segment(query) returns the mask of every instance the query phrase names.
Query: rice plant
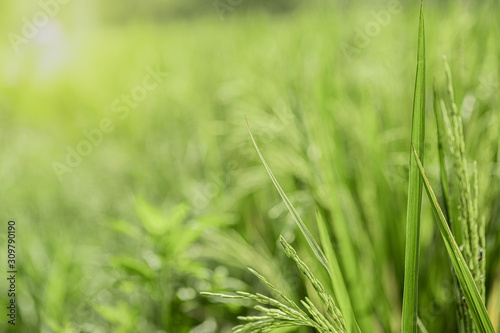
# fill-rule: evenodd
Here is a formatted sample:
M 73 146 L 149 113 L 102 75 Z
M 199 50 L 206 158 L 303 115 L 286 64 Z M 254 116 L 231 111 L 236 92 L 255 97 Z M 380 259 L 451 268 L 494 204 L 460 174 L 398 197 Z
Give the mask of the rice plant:
M 373 332 L 489 332 L 500 329 L 500 41 L 499 2 L 438 0 L 425 3 L 425 41 L 418 1 L 286 1 L 289 10 L 279 11 L 273 2 L 220 0 L 235 9 L 221 21 L 210 1 L 108 1 L 73 1 L 65 5 L 41 28 L 44 14 L 56 1 L 3 1 L 0 6 L 0 24 L 6 36 L 0 44 L 0 172 L 4 222 L 13 218 L 20 229 L 15 243 L 19 267 L 16 283 L 16 326 L 0 320 L 0 332 L 229 333 L 231 329 L 307 333 L 318 331 Z M 157 85 L 145 77 L 148 67 L 170 73 Z M 61 180 L 50 166 L 54 160 L 69 166 Z M 0 299 L 5 311 L 9 301 L 5 277 Z M 237 299 L 199 296 L 201 291 L 226 294 Z M 90 142 L 89 155 L 73 156 Z M 100 132 L 101 125 L 112 121 L 109 133 Z M 248 134 L 243 115 L 247 115 L 253 133 Z M 7 246 L 0 245 L 0 257 L 7 258 Z M 346 58 L 345 44 L 356 51 Z M 18 43 L 19 53 L 12 48 L 13 35 Z M 0 240 L 7 241 L 4 227 Z
M 465 143 L 462 123 L 455 101 L 450 70 L 446 60 L 444 64 L 448 84 L 449 112 L 444 100 L 437 100 L 437 92 L 434 86 L 434 104 L 437 127 L 439 161 L 441 169 L 441 185 L 444 198 L 445 214 L 441 209 L 424 170 L 423 161 L 425 137 L 425 106 L 426 94 L 425 71 L 425 44 L 423 7 L 421 6 L 418 32 L 417 63 L 414 96 L 410 153 L 406 232 L 404 288 L 401 328 L 402 332 L 427 332 L 425 325 L 419 317 L 418 290 L 420 224 L 423 186 L 427 194 L 450 260 L 454 281 L 457 323 L 460 332 L 495 332 L 485 306 L 485 231 L 484 219 L 478 222 L 478 193 L 477 166 L 474 161 L 472 176 L 468 171 L 468 164 L 465 155 Z M 292 217 L 318 261 L 326 270 L 332 284 L 331 296 L 311 270 L 298 256 L 295 250 L 280 235 L 280 241 L 288 257 L 292 259 L 311 284 L 322 303 L 322 308 L 318 309 L 308 297 L 301 301 L 306 312 L 253 269 L 249 270 L 285 301 L 284 303 L 264 295 L 239 291 L 235 295 L 205 292 L 205 296 L 215 296 L 230 299 L 243 299 L 271 306 L 267 308 L 260 305 L 254 307 L 262 315 L 238 317 L 246 323 L 234 327 L 233 332 L 269 332 L 282 327 L 309 326 L 320 332 L 361 332 L 356 319 L 356 312 L 351 302 L 352 297 L 345 286 L 344 277 L 321 213 L 317 213 L 318 230 L 321 236 L 322 249 L 281 187 L 255 141 L 247 121 L 250 137 L 265 168 Z M 452 161 L 454 177 L 448 177 L 446 162 L 448 156 Z
M 271 308 L 259 306 L 255 306 L 256 310 L 263 314 L 260 316 L 247 316 L 237 318 L 247 323 L 234 327 L 234 332 L 242 333 L 265 332 L 269 332 L 281 327 L 298 326 L 308 326 L 314 328 L 319 332 L 324 333 L 329 333 L 346 332 L 346 328 L 344 319 L 337 305 L 333 299 L 325 290 L 322 284 L 315 276 L 306 264 L 300 259 L 295 250 L 283 237 L 280 237 L 280 241 L 287 256 L 294 261 L 297 267 L 307 278 L 321 300 L 326 311 L 326 315 L 322 310 L 318 309 L 312 301 L 307 297 L 300 302 L 307 312 L 302 309 L 293 301 L 273 285 L 264 277 L 252 269 L 248 269 L 273 291 L 285 301 L 285 304 L 277 300 L 261 294 L 253 294 L 241 291 L 234 295 L 211 293 L 206 292 L 201 294 L 208 296 L 214 296 L 231 299 L 244 299 L 271 306 Z
M 434 110 L 436 118 L 439 145 L 438 143 L 441 174 L 441 185 L 443 193 L 444 209 L 456 243 L 460 245 L 460 251 L 468 269 L 471 273 L 480 296 L 474 300 L 479 301 L 484 305 L 486 296 L 485 291 L 485 218 L 479 216 L 478 201 L 478 173 L 476 160 L 472 165 L 472 173 L 469 172 L 469 165 L 466 157 L 465 142 L 462 119 L 456 104 L 450 68 L 445 56 L 444 65 L 447 83 L 448 106 L 443 99 L 438 99 L 436 92 L 435 95 Z M 457 283 L 456 271 L 452 271 L 455 279 L 455 303 L 459 332 L 474 332 L 477 325 L 469 307 L 462 284 Z M 445 156 L 449 156 L 452 165 L 450 178 L 448 172 Z

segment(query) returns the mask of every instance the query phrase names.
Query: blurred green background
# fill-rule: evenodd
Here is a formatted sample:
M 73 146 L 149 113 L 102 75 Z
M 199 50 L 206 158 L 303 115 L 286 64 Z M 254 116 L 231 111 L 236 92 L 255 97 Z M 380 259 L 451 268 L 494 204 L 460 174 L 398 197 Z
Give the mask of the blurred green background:
M 2 244 L 6 244 L 7 220 L 17 222 L 17 326 L 8 325 L 2 311 L 1 332 L 227 332 L 238 323 L 237 316 L 252 313 L 244 304 L 201 297 L 199 291 L 249 291 L 269 293 L 245 267 L 253 267 L 294 299 L 303 298 L 311 289 L 278 245 L 280 233 L 293 244 L 307 263 L 323 274 L 271 183 L 251 143 L 245 123 L 245 115 L 268 162 L 305 222 L 315 231 L 314 213 L 318 209 L 332 224 L 336 245 L 344 241 L 335 230 L 335 222 L 344 224 L 358 262 L 342 263 L 353 297 L 364 301 L 357 306 L 365 332 L 396 332 L 400 330 L 409 142 L 415 65 L 419 1 L 274 1 L 240 0 L 192 1 L 45 0 L 0 3 L 0 165 L 2 220 Z M 500 103 L 500 7 L 497 1 L 431 1 L 424 3 L 427 45 L 427 85 L 446 92 L 441 57 L 446 54 L 453 72 L 457 101 L 464 119 L 468 158 L 479 162 L 480 212 L 487 220 L 487 301 L 493 323 L 498 327 L 500 310 L 499 244 L 500 228 Z M 431 333 L 456 331 L 448 259 L 426 199 L 424 199 L 421 241 L 420 317 Z M 431 93 L 428 89 L 426 165 L 432 184 L 438 189 L 437 147 Z M 7 305 L 7 283 L 2 279 L 0 298 Z M 6 245 L 1 247 L 2 271 L 6 271 Z

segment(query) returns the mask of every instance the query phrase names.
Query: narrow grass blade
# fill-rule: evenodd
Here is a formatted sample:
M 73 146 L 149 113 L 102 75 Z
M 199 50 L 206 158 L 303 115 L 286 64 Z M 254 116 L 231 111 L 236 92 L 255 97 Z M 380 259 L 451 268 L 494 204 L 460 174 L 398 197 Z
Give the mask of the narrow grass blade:
M 321 250 L 318 244 L 302 220 L 292 204 L 282 189 L 263 156 L 259 149 L 250 129 L 248 122 L 245 116 L 247 124 L 248 130 L 252 141 L 260 158 L 266 169 L 271 179 L 285 204 L 297 225 L 301 231 L 312 250 L 317 258 L 320 262 L 327 270 L 330 273 L 328 266 L 327 260 L 324 254 Z
M 495 332 L 486 308 L 480 295 L 471 273 L 459 248 L 454 238 L 434 193 L 425 173 L 423 166 L 418 157 L 417 151 L 413 148 L 413 152 L 418 164 L 419 172 L 424 183 L 427 194 L 447 250 L 466 300 L 466 304 L 469 309 L 478 332 L 494 333 Z
M 422 182 L 419 173 L 415 157 L 410 151 L 409 184 L 408 195 L 406 229 L 405 258 L 404 293 L 403 298 L 402 332 L 417 333 L 418 296 L 418 278 L 419 256 L 420 223 L 422 192 Z M 411 141 L 415 143 L 415 147 L 422 157 L 424 150 L 425 126 L 425 42 L 424 27 L 423 8 L 421 4 L 420 12 L 417 57 L 417 65 L 413 108 Z
M 422 321 L 421 322 L 420 318 L 417 318 L 417 324 L 419 328 L 421 333 L 429 333 Z
M 334 294 L 340 310 L 344 317 L 347 330 L 347 332 L 360 332 L 360 329 L 356 321 L 349 294 L 347 290 L 337 257 L 334 251 L 324 220 L 318 211 L 316 213 L 318 228 L 321 240 L 326 256 L 330 270 L 330 278 Z

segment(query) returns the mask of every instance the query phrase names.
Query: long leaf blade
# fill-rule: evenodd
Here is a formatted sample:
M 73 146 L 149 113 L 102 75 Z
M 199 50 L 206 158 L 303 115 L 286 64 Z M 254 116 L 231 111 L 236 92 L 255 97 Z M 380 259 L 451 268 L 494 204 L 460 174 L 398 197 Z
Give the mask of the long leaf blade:
M 422 185 L 416 160 L 410 149 L 409 187 L 408 194 L 406 229 L 405 258 L 404 292 L 403 297 L 402 332 L 407 333 L 407 332 L 416 333 L 418 328 L 417 324 L 418 302 L 418 278 L 419 256 L 420 221 L 422 194 Z M 415 147 L 422 157 L 424 150 L 425 126 L 425 43 L 423 9 L 421 4 L 420 12 L 417 57 L 417 64 L 413 108 L 411 141 L 415 143 Z
M 321 240 L 326 256 L 330 270 L 330 279 L 335 297 L 345 321 L 347 330 L 349 332 L 360 332 L 360 329 L 356 321 L 349 294 L 335 253 L 329 236 L 325 222 L 318 211 L 316 213 L 318 228 Z
M 254 138 L 249 126 L 248 121 L 245 116 L 247 124 L 248 130 L 252 141 L 256 150 L 272 181 L 279 193 L 282 199 L 293 218 L 317 258 L 320 262 L 327 270 L 330 273 L 328 266 L 327 260 L 324 254 L 321 250 L 318 244 L 307 227 L 302 220 L 294 207 L 282 189 L 278 182 L 259 149 L 257 144 Z
M 413 152 L 416 159 L 420 174 L 423 182 L 440 231 L 447 250 L 466 300 L 469 309 L 475 324 L 477 331 L 483 333 L 495 333 L 494 329 L 483 301 L 480 295 L 471 273 L 449 227 L 430 184 L 416 150 L 413 147 Z

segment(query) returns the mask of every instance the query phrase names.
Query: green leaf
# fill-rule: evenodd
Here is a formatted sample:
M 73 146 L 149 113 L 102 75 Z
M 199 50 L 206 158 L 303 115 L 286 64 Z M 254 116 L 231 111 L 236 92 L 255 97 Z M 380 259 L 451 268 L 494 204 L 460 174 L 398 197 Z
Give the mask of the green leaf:
M 259 149 L 250 129 L 248 122 L 245 116 L 247 124 L 248 130 L 252 141 L 257 152 L 269 175 L 276 188 L 289 211 L 297 225 L 301 231 L 312 250 L 317 258 L 324 267 L 329 271 L 327 260 L 316 241 L 302 220 L 294 207 L 282 189 L 263 156 Z
M 147 202 L 141 197 L 136 197 L 136 210 L 146 231 L 153 236 L 163 236 L 167 231 L 171 230 L 181 224 L 184 220 L 189 212 L 189 207 L 185 204 L 180 204 L 173 208 L 172 212 L 167 217 L 158 209 Z
M 423 323 L 420 319 L 421 318 L 417 318 L 417 324 L 419 328 L 421 333 L 428 333 L 428 331 Z
M 415 157 L 411 152 L 411 146 L 410 149 L 409 186 L 408 192 L 407 215 L 406 223 L 405 266 L 402 322 L 402 332 L 406 332 L 417 333 L 418 296 L 419 240 L 420 236 L 420 223 L 422 192 L 422 183 Z M 415 143 L 415 148 L 422 157 L 424 150 L 425 128 L 425 39 L 424 28 L 423 7 L 421 4 L 418 39 L 417 60 L 417 64 L 413 108 L 411 141 Z
M 131 224 L 131 223 L 121 220 L 115 220 L 110 222 L 110 228 L 115 231 L 126 235 L 132 238 L 136 239 L 140 239 L 143 235 L 143 230 L 142 230 L 136 226 Z
M 445 245 L 454 268 L 468 307 L 474 321 L 477 331 L 481 333 L 485 332 L 490 333 L 495 333 L 494 329 L 483 301 L 480 295 L 471 273 L 461 252 L 454 238 L 426 175 L 423 166 L 418 157 L 417 151 L 413 148 L 413 152 L 416 159 L 420 174 L 425 186 L 426 191 Z
M 165 253 L 166 257 L 174 259 L 182 255 L 186 249 L 196 241 L 201 235 L 203 230 L 186 227 L 185 228 L 179 229 L 175 232 L 175 235 L 171 235 L 165 243 Z
M 111 262 L 114 266 L 123 269 L 129 274 L 138 276 L 146 280 L 152 280 L 155 276 L 155 272 L 145 263 L 134 258 L 130 257 L 122 256 L 114 257 Z
M 119 332 L 130 331 L 130 327 L 131 328 L 135 326 L 138 318 L 138 313 L 128 304 L 123 301 L 119 301 L 116 306 L 112 306 L 103 304 L 97 304 L 93 306 L 94 310 L 102 317 L 112 323 L 120 326 L 122 329 L 116 329 L 115 332 Z
M 136 197 L 136 209 L 140 219 L 144 227 L 148 233 L 152 235 L 157 236 L 164 234 L 168 228 L 167 220 L 165 216 L 156 208 L 151 205 L 147 202 L 141 197 Z
M 316 211 L 317 222 L 321 240 L 326 256 L 330 273 L 330 278 L 334 294 L 340 310 L 344 317 L 346 327 L 348 332 L 360 332 L 360 329 L 356 321 L 355 315 L 352 306 L 348 290 L 347 290 L 337 257 L 335 253 L 324 221 L 320 213 Z

